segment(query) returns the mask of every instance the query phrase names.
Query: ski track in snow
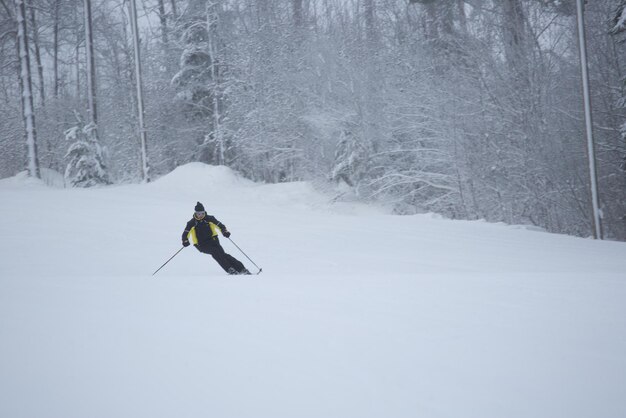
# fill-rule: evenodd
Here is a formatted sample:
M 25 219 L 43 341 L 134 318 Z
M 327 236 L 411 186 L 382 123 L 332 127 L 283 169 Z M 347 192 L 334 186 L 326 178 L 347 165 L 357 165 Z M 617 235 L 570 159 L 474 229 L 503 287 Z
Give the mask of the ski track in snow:
M 234 417 L 331 417 L 622 418 L 626 414 L 626 243 L 596 241 L 483 222 L 449 221 L 432 215 L 392 216 L 381 209 L 348 203 L 329 204 L 329 199 L 304 183 L 261 185 L 244 180 L 226 168 L 189 164 L 150 184 L 87 189 L 54 189 L 20 176 L 0 181 L 0 255 L 0 418 Z M 233 232 L 232 239 L 265 270 L 260 276 L 230 277 L 208 256 L 188 247 L 152 278 L 151 273 L 180 248 L 180 235 L 198 200 Z M 226 239 L 221 240 L 225 249 L 254 271 L 254 266 Z

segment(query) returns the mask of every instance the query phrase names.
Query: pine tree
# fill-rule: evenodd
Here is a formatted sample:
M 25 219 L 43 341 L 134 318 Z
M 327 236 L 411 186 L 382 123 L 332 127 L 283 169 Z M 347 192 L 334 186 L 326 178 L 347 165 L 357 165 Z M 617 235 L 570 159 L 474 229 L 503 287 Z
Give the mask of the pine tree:
M 184 103 L 187 116 L 190 121 L 206 120 L 211 113 L 212 105 L 209 85 L 211 81 L 211 59 L 209 49 L 209 34 L 207 29 L 205 1 L 201 0 L 195 0 L 190 3 L 183 20 L 185 28 L 182 34 L 182 42 L 184 47 L 180 62 L 180 71 L 172 78 L 172 83 L 178 90 L 178 99 Z
M 195 131 L 195 135 L 191 134 L 190 139 L 197 144 L 192 159 L 208 163 L 215 163 L 213 145 L 210 140 L 211 126 L 211 121 L 214 111 L 213 104 L 213 93 L 211 89 L 213 64 L 210 50 L 206 0 L 191 0 L 184 15 L 180 19 L 182 33 L 181 40 L 184 47 L 180 61 L 180 71 L 172 78 L 172 84 L 177 90 L 177 98 L 180 103 L 189 126 L 189 131 Z
M 106 185 L 110 183 L 103 157 L 103 151 L 100 145 L 94 138 L 93 132 L 96 128 L 92 122 L 84 126 L 79 125 L 71 128 L 65 132 L 66 139 L 73 142 L 67 152 L 65 158 L 69 159 L 65 174 L 66 180 L 74 187 L 90 187 L 98 185 Z
M 330 177 L 334 181 L 338 183 L 342 181 L 351 187 L 358 187 L 359 183 L 365 176 L 364 168 L 367 160 L 367 152 L 365 148 L 358 138 L 349 131 L 345 130 L 342 133 L 336 149 L 334 162 Z

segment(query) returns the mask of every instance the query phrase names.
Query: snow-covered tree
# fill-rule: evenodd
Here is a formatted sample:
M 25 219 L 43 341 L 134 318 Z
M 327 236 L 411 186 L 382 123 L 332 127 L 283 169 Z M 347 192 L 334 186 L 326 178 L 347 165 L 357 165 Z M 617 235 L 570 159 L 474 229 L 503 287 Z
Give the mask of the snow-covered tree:
M 210 132 L 211 117 L 214 112 L 213 94 L 211 86 L 214 69 L 211 53 L 212 52 L 207 17 L 207 0 L 190 0 L 184 15 L 180 19 L 181 42 L 183 47 L 182 55 L 180 59 L 180 70 L 173 77 L 172 84 L 177 90 L 177 99 L 181 106 L 189 124 L 186 136 L 191 140 L 190 146 L 194 148 L 194 159 L 205 162 L 213 162 L 214 153 L 207 140 Z
M 100 145 L 94 138 L 93 131 L 96 127 L 91 123 L 86 125 L 73 127 L 66 131 L 66 139 L 73 142 L 69 148 L 66 155 L 68 162 L 65 172 L 65 179 L 74 187 L 88 187 L 111 184 L 109 178 L 104 161 L 104 152 Z
M 180 71 L 173 77 L 172 84 L 178 88 L 178 98 L 183 104 L 190 119 L 204 119 L 211 113 L 211 96 L 209 86 L 211 79 L 211 58 L 209 48 L 209 35 L 207 27 L 205 0 L 192 0 L 189 5 L 185 17 L 180 19 L 185 21 L 182 37 L 182 43 L 184 47 L 180 61 Z
M 339 182 L 343 182 L 351 187 L 357 187 L 366 175 L 365 170 L 368 152 L 364 146 L 352 132 L 348 130 L 343 130 L 340 136 L 340 139 L 336 147 L 335 158 L 330 177 L 334 181 Z

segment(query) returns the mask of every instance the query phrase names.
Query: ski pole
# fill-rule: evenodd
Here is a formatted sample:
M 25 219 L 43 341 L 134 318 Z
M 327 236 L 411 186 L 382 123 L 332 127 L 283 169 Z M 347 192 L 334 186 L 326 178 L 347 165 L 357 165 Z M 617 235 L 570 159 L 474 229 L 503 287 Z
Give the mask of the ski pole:
M 181 251 L 185 248 L 184 246 L 180 249 L 171 257 L 158 269 L 154 272 L 152 276 L 153 276 L 159 271 L 168 263 Z
M 228 237 L 228 238 L 235 247 L 238 248 L 241 253 L 258 269 L 259 269 L 259 272 L 257 274 L 261 272 L 263 270 L 252 260 L 251 260 L 249 256 L 235 243 L 232 239 Z

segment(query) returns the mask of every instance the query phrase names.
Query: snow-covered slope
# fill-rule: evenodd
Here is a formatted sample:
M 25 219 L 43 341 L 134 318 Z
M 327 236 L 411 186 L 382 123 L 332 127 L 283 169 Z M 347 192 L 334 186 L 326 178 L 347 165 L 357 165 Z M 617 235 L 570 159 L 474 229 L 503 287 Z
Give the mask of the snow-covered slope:
M 243 179 L 224 167 L 189 164 L 148 185 L 130 185 L 93 189 L 54 189 L 22 177 L 0 180 L 0 418 L 234 417 L 470 417 L 483 418 L 626 417 L 626 260 L 624 243 L 601 242 L 478 222 L 449 221 L 429 215 L 394 217 L 383 210 L 355 204 L 335 204 L 305 183 L 258 185 Z M 180 236 L 197 200 L 231 229 L 233 239 L 265 271 L 259 276 L 235 277 L 225 275 L 211 258 L 188 247 L 153 278 L 150 274 L 180 248 Z M 253 271 L 254 266 L 226 239 L 223 247 Z

